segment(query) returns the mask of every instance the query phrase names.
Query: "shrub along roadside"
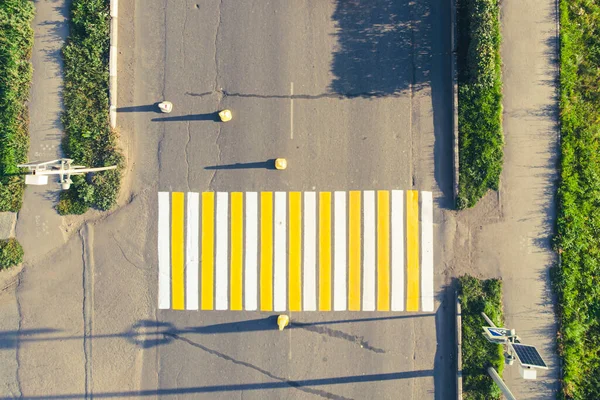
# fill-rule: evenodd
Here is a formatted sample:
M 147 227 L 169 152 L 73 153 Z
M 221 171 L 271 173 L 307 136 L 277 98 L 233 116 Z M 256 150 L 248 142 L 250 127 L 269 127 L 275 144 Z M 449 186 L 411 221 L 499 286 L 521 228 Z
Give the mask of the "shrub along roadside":
M 8 239 L 0 240 L 0 270 L 6 269 L 19 264 L 22 262 L 24 253 L 22 247 L 16 239 L 12 238 Z
M 560 0 L 561 43 L 560 78 L 561 91 L 560 102 L 561 142 L 561 180 L 558 190 L 558 209 L 556 246 L 561 258 L 561 266 L 554 270 L 553 279 L 558 299 L 558 316 L 559 324 L 558 349 L 562 360 L 562 389 L 560 397 L 571 399 L 600 399 L 600 123 L 600 7 L 599 3 L 586 0 Z
M 486 194 L 489 189 L 498 190 L 503 158 L 502 109 L 502 92 L 500 46 L 501 41 L 499 17 L 499 6 L 497 0 L 457 0 L 457 21 L 458 115 L 459 157 L 459 182 L 457 208 L 461 209 L 474 206 L 478 200 Z
M 74 159 L 75 163 L 96 167 L 123 164 L 123 156 L 117 146 L 117 133 L 109 127 L 109 95 L 108 91 L 109 77 L 108 66 L 110 21 L 109 8 L 109 0 L 73 0 L 71 8 L 70 33 L 63 51 L 64 61 L 64 99 L 65 111 L 62 119 L 65 129 L 66 136 L 63 142 L 63 149 L 68 157 Z M 96 173 L 88 180 L 80 179 L 76 180 L 69 191 L 62 192 L 59 204 L 57 208 L 61 214 L 81 214 L 91 206 L 106 211 L 115 205 L 121 181 L 121 169 Z
M 34 16 L 34 4 L 28 0 L 3 0 L 0 4 L 0 211 L 17 211 L 21 208 L 24 186 L 24 179 L 19 174 L 17 164 L 26 162 L 29 145 L 28 122 L 28 112 L 27 103 L 32 74 L 32 68 L 30 60 L 33 43 L 33 30 L 30 26 Z
M 459 296 L 461 304 L 462 320 L 462 343 L 463 399 L 476 399 L 487 400 L 501 398 L 501 392 L 487 373 L 487 367 L 492 366 L 502 375 L 504 360 L 502 345 L 489 343 L 482 334 L 482 326 L 487 325 L 480 312 L 484 312 L 497 326 L 503 326 L 502 297 L 502 282 L 497 279 L 482 280 L 466 275 L 459 278 Z

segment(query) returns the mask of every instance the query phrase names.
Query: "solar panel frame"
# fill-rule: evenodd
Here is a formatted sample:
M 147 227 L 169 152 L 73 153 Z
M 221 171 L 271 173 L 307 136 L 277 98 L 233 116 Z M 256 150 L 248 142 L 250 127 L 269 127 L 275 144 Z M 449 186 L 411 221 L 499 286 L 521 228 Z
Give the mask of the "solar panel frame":
M 541 356 L 536 347 L 524 344 L 511 343 L 512 348 L 522 366 L 535 368 L 542 369 L 548 369 L 547 365 Z

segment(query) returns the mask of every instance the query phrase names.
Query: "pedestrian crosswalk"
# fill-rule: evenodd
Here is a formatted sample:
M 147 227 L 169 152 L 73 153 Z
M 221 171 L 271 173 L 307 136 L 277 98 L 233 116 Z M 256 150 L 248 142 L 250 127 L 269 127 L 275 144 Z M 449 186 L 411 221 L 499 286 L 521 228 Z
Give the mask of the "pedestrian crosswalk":
M 158 303 L 160 309 L 191 310 L 329 311 L 434 311 L 433 278 L 433 208 L 431 192 L 407 190 L 304 192 L 158 192 Z

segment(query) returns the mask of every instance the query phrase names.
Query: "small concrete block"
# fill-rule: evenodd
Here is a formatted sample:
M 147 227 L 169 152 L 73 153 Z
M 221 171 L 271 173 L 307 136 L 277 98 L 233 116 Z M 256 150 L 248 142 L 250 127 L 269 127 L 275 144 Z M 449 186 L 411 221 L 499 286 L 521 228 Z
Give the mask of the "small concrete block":
M 230 110 L 227 109 L 220 111 L 218 114 L 222 122 L 226 122 L 231 120 L 232 118 L 232 114 Z
M 12 212 L 0 212 L 0 239 L 7 239 L 15 236 L 15 229 L 17 214 Z
M 277 158 L 275 161 L 275 168 L 279 170 L 283 170 L 287 168 L 287 160 L 284 158 Z

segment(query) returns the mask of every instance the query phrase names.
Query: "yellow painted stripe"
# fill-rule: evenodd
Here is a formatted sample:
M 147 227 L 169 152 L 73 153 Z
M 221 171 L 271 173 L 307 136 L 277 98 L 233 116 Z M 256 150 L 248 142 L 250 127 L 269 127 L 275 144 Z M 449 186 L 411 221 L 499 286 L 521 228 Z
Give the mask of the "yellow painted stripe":
M 319 200 L 319 311 L 331 311 L 331 192 L 321 192 Z
M 172 273 L 172 308 L 176 310 L 184 310 L 184 193 L 180 192 L 172 192 L 172 235 L 171 233 Z
M 360 290 L 361 280 L 361 191 L 349 191 L 349 230 L 349 263 L 348 286 L 348 296 L 349 302 L 348 309 L 351 311 L 360 311 L 361 294 Z
M 390 210 L 390 199 L 388 191 L 378 191 L 378 203 L 377 216 L 378 220 L 377 241 L 377 275 L 378 279 L 377 290 L 377 307 L 378 311 L 389 311 L 390 297 L 390 228 L 389 224 Z
M 289 195 L 289 307 L 290 311 L 301 311 L 301 291 L 302 287 L 301 274 L 301 257 L 302 259 L 301 248 L 302 244 L 301 239 L 302 235 L 301 228 L 302 223 L 301 206 L 301 192 L 290 192 Z
M 239 192 L 231 192 L 231 199 L 231 261 L 230 304 L 230 310 L 242 310 L 242 294 L 243 242 L 243 193 Z
M 261 311 L 272 311 L 273 307 L 273 289 L 272 285 L 273 277 L 273 196 L 272 192 L 261 192 L 261 257 L 260 280 L 260 305 Z
M 202 195 L 202 240 L 201 269 L 201 310 L 213 310 L 213 306 L 214 291 L 214 213 L 215 201 L 213 192 L 204 192 Z
M 418 204 L 418 191 L 411 190 L 407 192 L 406 218 L 407 220 L 407 233 L 406 237 L 407 247 L 407 300 L 406 311 L 418 311 L 419 299 L 419 245 Z

